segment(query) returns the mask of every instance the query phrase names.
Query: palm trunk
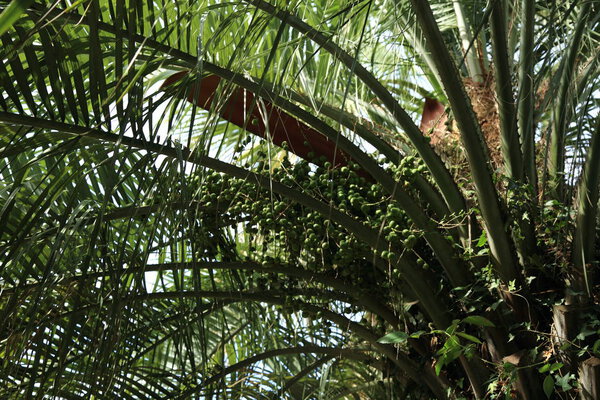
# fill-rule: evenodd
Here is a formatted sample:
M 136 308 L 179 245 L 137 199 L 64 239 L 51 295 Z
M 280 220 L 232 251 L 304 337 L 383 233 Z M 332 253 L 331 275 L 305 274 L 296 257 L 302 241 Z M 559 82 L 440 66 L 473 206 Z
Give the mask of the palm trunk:
M 580 396 L 581 400 L 596 400 L 600 398 L 600 359 L 596 357 L 591 357 L 581 363 L 579 371 L 580 376 L 579 378 L 579 382 L 581 389 L 581 394 Z

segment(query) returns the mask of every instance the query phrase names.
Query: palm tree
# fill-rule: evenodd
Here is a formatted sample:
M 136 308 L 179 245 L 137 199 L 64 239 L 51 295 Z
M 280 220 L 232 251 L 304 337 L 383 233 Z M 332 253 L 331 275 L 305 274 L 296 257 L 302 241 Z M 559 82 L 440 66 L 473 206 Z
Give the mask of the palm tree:
M 600 163 L 598 102 L 599 8 L 595 2 L 367 0 L 321 1 L 70 1 L 0 1 L 0 83 L 0 210 L 1 398 L 222 398 L 257 399 L 598 398 L 600 391 L 600 344 L 597 289 L 597 212 Z

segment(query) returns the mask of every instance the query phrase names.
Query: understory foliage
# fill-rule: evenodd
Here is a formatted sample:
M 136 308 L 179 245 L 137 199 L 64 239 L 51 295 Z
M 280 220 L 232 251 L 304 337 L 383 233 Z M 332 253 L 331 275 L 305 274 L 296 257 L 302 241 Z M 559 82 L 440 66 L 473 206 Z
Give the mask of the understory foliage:
M 198 1 L 82 0 L 0 1 L 0 392 L 0 398 L 105 399 L 593 399 L 600 395 L 600 364 L 598 183 L 600 176 L 599 55 L 600 7 L 595 1 L 272 0 Z

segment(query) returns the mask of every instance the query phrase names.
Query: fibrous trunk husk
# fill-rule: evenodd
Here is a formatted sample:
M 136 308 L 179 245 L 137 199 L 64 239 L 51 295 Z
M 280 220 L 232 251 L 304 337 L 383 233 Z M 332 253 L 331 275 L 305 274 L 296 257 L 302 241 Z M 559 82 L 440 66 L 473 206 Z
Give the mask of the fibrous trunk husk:
M 580 397 L 583 400 L 595 400 L 600 399 L 600 359 L 596 357 L 591 357 L 581 363 L 579 370 L 579 385 L 581 390 Z

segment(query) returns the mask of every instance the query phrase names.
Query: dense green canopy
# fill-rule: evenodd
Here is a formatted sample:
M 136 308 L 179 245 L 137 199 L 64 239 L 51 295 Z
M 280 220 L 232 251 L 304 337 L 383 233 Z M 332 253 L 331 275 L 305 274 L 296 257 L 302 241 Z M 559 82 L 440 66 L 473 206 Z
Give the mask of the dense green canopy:
M 598 181 L 600 173 L 599 60 L 600 7 L 593 1 L 255 0 L 211 1 L 69 0 L 0 2 L 0 398 L 105 399 L 264 399 L 595 398 L 600 395 L 600 321 L 598 317 Z

